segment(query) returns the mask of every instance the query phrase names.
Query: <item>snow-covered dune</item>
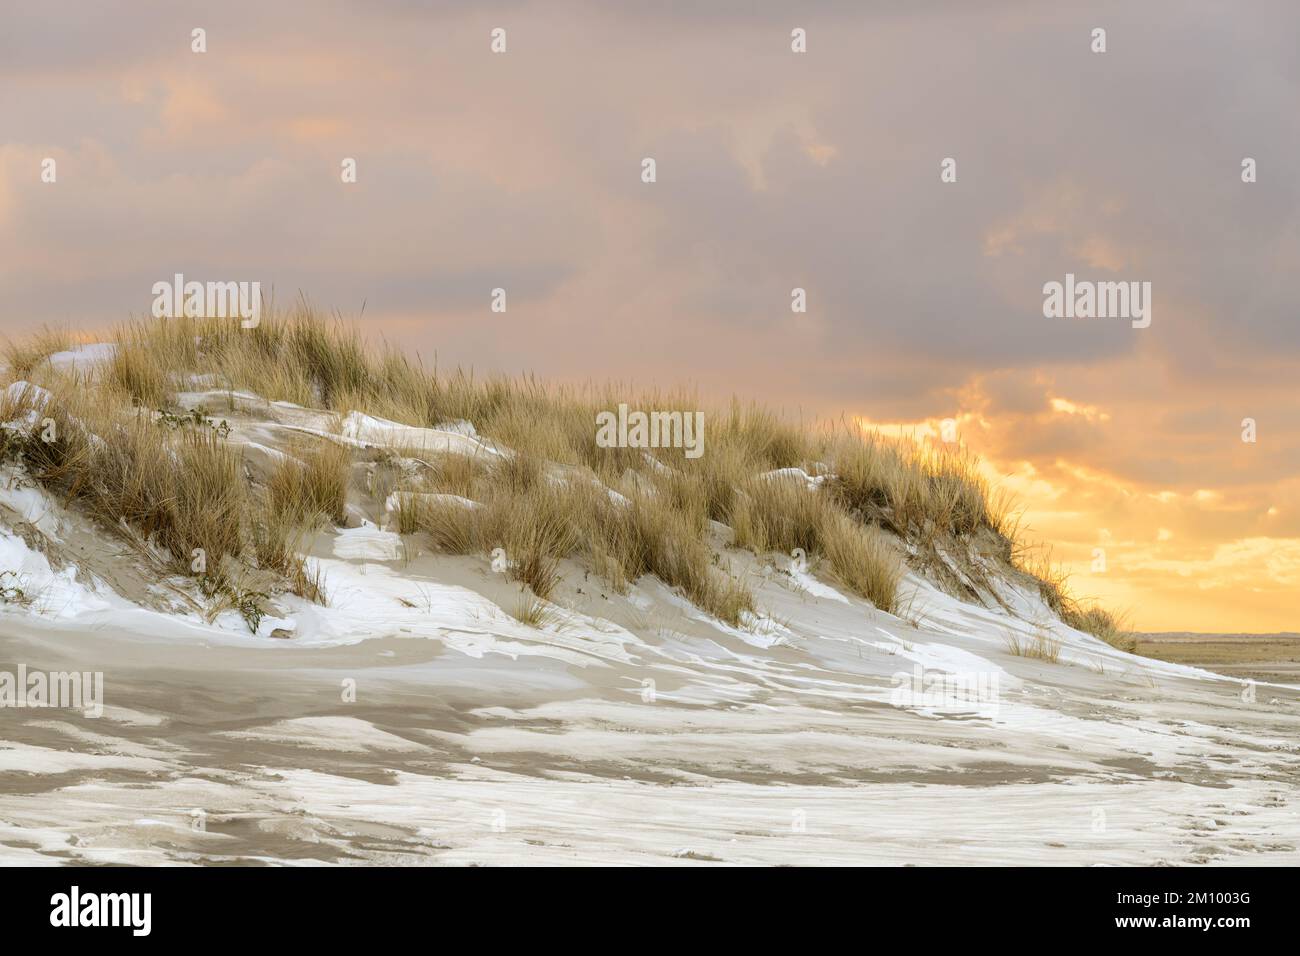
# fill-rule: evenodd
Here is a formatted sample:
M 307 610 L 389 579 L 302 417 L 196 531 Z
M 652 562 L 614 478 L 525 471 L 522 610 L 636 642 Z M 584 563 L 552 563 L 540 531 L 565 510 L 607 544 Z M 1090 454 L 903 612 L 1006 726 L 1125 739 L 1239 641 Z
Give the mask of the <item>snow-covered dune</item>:
M 1035 595 L 1002 581 L 997 602 L 965 603 L 910 575 L 906 621 L 839 589 L 817 566 L 717 546 L 733 572 L 752 584 L 761 613 L 737 628 L 716 620 L 649 575 L 618 595 L 577 564 L 567 563 L 546 624 L 531 628 L 508 613 L 519 592 L 489 556 L 439 555 L 358 510 L 343 527 L 322 531 L 304 545 L 329 594 L 328 607 L 284 596 L 253 632 L 234 611 L 207 620 L 162 582 L 137 573 L 131 550 L 10 468 L 0 483 L 0 560 L 12 589 L 0 605 L 0 671 L 103 673 L 102 715 L 71 708 L 0 707 L 0 861 L 190 863 L 203 861 L 529 863 L 1296 863 L 1300 834 L 1295 797 L 1300 761 L 1300 693 L 1290 686 L 1248 685 L 1199 670 L 1131 656 L 1060 623 Z M 260 454 L 283 455 L 294 432 L 401 450 L 502 454 L 462 425 L 420 430 L 364 415 L 336 416 L 249 396 L 192 392 L 182 402 L 230 417 L 230 440 Z M 1012 654 L 1013 645 L 1037 639 L 1060 643 L 1055 662 Z

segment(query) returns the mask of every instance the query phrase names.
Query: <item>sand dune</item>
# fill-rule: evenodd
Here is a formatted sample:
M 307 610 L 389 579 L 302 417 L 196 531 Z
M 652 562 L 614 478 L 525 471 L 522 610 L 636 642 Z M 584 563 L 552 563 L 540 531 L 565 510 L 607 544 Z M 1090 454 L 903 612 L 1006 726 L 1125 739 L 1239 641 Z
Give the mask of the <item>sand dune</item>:
M 734 572 L 751 583 L 763 613 L 743 628 L 722 624 L 649 575 L 621 596 L 569 562 L 548 624 L 531 628 L 506 613 L 518 589 L 484 557 L 435 554 L 361 514 L 305 543 L 332 596 L 328 608 L 283 596 L 254 633 L 232 612 L 209 622 L 170 603 L 99 530 L 11 470 L 0 499 L 5 566 L 21 568 L 31 601 L 0 607 L 0 668 L 104 673 L 104 715 L 95 720 L 72 708 L 0 710 L 0 858 L 6 862 L 619 863 L 1295 864 L 1300 835 L 1294 797 L 1300 764 L 1300 690 L 1280 683 L 1248 684 L 1193 667 L 1132 656 L 1064 625 L 1034 596 L 1005 581 L 998 585 L 1005 608 L 964 603 L 913 573 L 908 621 L 876 609 L 812 568 L 716 545 Z M 294 428 L 331 429 L 311 411 L 248 399 L 229 412 L 232 442 L 276 450 Z M 1056 662 L 1010 654 L 1011 637 L 1059 640 Z M 378 445 L 412 437 L 379 420 L 340 435 Z M 464 431 L 446 431 L 440 442 L 478 442 Z

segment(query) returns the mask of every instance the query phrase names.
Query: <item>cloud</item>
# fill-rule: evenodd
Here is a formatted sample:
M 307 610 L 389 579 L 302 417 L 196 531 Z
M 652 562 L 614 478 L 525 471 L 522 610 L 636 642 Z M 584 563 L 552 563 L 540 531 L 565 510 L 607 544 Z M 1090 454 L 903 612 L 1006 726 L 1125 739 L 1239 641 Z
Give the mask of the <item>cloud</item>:
M 1297 534 L 1294 475 L 1300 472 L 1300 332 L 1291 277 L 1300 258 L 1299 67 L 1292 48 L 1300 17 L 1292 3 L 1256 3 L 1250 17 L 1213 2 L 1102 3 L 1089 9 L 1016 2 L 880 3 L 671 2 L 619 8 L 593 3 L 233 2 L 200 8 L 152 0 L 90 7 L 55 1 L 11 10 L 0 43 L 7 120 L 0 155 L 0 290 L 7 332 L 49 321 L 102 326 L 147 309 L 151 283 L 172 273 L 249 280 L 362 317 L 368 328 L 447 362 L 569 379 L 622 378 L 658 385 L 695 384 L 709 397 L 750 394 L 805 416 L 849 414 L 902 426 L 954 417 L 998 472 L 1013 475 L 1066 547 L 1085 555 L 1101 526 L 1123 541 L 1151 541 L 1164 526 L 1174 553 Z M 1067 274 L 1152 282 L 1153 325 L 1044 319 L 1041 286 Z M 1097 22 L 1107 26 L 1110 52 L 1092 55 L 1087 38 Z M 508 28 L 509 53 L 489 53 L 488 29 Z M 43 156 L 59 159 L 59 183 L 38 181 Z M 807 28 L 809 53 L 790 53 L 789 30 Z M 208 30 L 208 53 L 189 52 L 192 27 Z M 494 287 L 508 289 L 509 312 L 488 312 Z M 657 159 L 658 183 L 639 181 L 642 157 Z M 1241 183 L 1242 157 L 1258 160 L 1259 182 Z M 1259 442 L 1240 442 L 1242 418 L 1259 421 Z M 790 312 L 791 288 L 807 290 L 809 312 Z M 340 183 L 343 158 L 357 159 L 358 183 Z M 957 183 L 940 183 L 939 162 L 956 159 Z

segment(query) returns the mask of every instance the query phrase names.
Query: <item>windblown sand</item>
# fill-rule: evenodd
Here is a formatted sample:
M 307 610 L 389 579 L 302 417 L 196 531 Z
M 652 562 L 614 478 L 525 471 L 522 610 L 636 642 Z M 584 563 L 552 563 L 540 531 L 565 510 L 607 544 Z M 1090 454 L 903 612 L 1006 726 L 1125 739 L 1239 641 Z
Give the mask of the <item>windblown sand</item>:
M 744 630 L 723 626 L 650 577 L 618 596 L 576 564 L 565 564 L 554 624 L 532 629 L 508 615 L 518 591 L 483 558 L 435 555 L 360 516 L 310 543 L 331 599 L 327 608 L 291 601 L 252 635 L 235 614 L 211 623 L 168 609 L 163 588 L 109 553 L 111 541 L 33 489 L 11 479 L 0 497 L 5 559 L 22 566 L 35 601 L 0 607 L 0 670 L 104 672 L 104 715 L 96 719 L 71 708 L 0 708 L 0 860 L 13 863 L 789 864 L 1294 864 L 1300 861 L 1300 689 L 1125 654 L 1059 623 L 1034 597 L 1007 587 L 1004 610 L 961 603 L 912 576 L 908 621 L 883 613 L 778 555 L 764 560 L 723 546 L 724 559 L 751 582 L 765 616 Z M 272 450 L 286 428 L 316 428 L 307 411 L 286 408 L 281 423 L 237 421 L 233 439 Z M 913 680 L 978 680 L 977 699 L 907 697 Z M 1057 663 L 1012 655 L 1008 646 L 1042 631 L 1062 641 Z M 356 430 L 355 442 L 382 440 L 385 429 L 366 420 Z
M 767 648 L 700 619 L 656 585 L 635 593 L 649 608 L 583 587 L 586 611 L 603 629 L 576 621 L 559 633 L 529 632 L 502 615 L 451 629 L 443 623 L 326 646 L 165 632 L 89 618 L 75 626 L 7 615 L 0 622 L 0 668 L 103 670 L 106 711 L 98 720 L 67 710 L 0 710 L 0 845 L 8 862 L 700 863 L 1296 863 L 1300 828 L 1295 805 L 1300 698 L 1294 689 L 1261 685 L 1248 703 L 1241 684 L 1133 659 L 1076 634 L 1057 665 L 1008 656 L 991 614 L 934 596 L 926 628 L 918 630 L 861 605 L 800 593 L 778 574 L 759 593 L 790 626 Z M 918 663 L 939 670 L 991 669 L 1001 673 L 999 704 L 941 711 L 891 705 L 892 676 Z M 491 596 L 505 593 L 472 560 L 425 557 L 407 576 L 480 583 Z M 353 560 L 361 578 L 390 566 Z M 355 702 L 345 700 L 345 682 L 355 682 Z

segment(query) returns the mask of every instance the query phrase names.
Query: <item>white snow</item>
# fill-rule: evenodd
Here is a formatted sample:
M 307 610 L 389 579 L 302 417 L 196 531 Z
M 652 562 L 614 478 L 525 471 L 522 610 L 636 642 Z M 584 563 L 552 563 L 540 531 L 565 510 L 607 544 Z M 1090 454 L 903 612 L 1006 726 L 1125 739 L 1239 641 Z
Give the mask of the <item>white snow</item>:
M 81 345 L 69 350 L 54 353 L 49 356 L 49 361 L 54 367 L 80 371 L 92 368 L 110 359 L 116 352 L 116 346 L 111 343 L 95 343 Z
M 467 432 L 461 429 L 445 430 L 409 426 L 352 410 L 342 419 L 339 433 L 342 437 L 362 444 L 401 449 L 405 448 L 418 449 L 428 452 L 456 453 L 469 455 L 480 454 L 496 456 L 501 453 L 494 447 L 477 439 L 471 429 Z
M 0 529 L 0 589 L 9 589 L 9 600 L 0 603 L 0 610 L 26 614 L 24 606 L 44 616 L 68 620 L 80 618 L 88 613 L 127 606 L 120 599 L 110 600 L 77 578 L 77 568 L 71 565 L 55 571 L 44 554 L 31 550 L 22 538 L 4 529 Z
M 808 474 L 804 469 L 796 467 L 788 467 L 767 472 L 759 477 L 771 480 L 791 480 L 802 482 L 811 490 L 816 489 L 830 477 L 826 475 L 813 476 Z
M 105 721 L 89 730 L 64 713 L 6 727 L 36 738 L 0 741 L 0 769 L 58 779 L 58 799 L 24 790 L 0 796 L 0 862 L 155 862 L 220 856 L 233 843 L 239 860 L 283 860 L 285 840 L 320 849 L 321 860 L 534 862 L 1146 863 L 1294 861 L 1299 843 L 1292 779 L 1300 763 L 1297 689 L 1282 685 L 1243 704 L 1237 682 L 1194 668 L 1134 657 L 1064 625 L 1032 593 L 1004 584 L 1000 594 L 1011 609 L 963 603 L 913 574 L 905 580 L 905 617 L 888 614 L 836 586 L 803 558 L 723 551 L 722 563 L 753 587 L 760 614 L 726 626 L 650 575 L 619 596 L 577 563 L 565 562 L 547 623 L 531 628 L 509 614 L 519 589 L 484 556 L 436 556 L 369 520 L 321 532 L 311 544 L 307 564 L 324 581 L 325 607 L 284 594 L 253 635 L 233 610 L 213 621 L 135 606 L 71 564 L 60 569 L 22 536 L 44 535 L 54 562 L 84 532 L 58 502 L 10 468 L 0 473 L 0 573 L 0 584 L 22 589 L 0 606 L 0 643 L 8 659 L 48 649 L 106 673 Z M 184 396 L 190 404 L 234 400 L 263 417 L 238 423 L 231 440 L 275 457 L 286 428 L 365 446 L 499 455 L 466 421 L 419 429 L 356 412 L 343 416 L 217 391 Z M 989 699 L 918 700 L 895 691 L 931 678 L 981 680 Z M 1006 636 L 1041 632 L 1062 643 L 1057 664 L 1009 655 Z M 198 833 L 186 824 L 196 806 L 251 825 Z M 766 476 L 816 486 L 826 478 L 789 467 Z M 475 509 L 479 503 L 448 493 L 419 497 Z M 354 681 L 359 707 L 340 699 L 339 688 Z M 193 699 L 157 693 L 169 681 Z M 405 491 L 384 502 L 388 519 Z

